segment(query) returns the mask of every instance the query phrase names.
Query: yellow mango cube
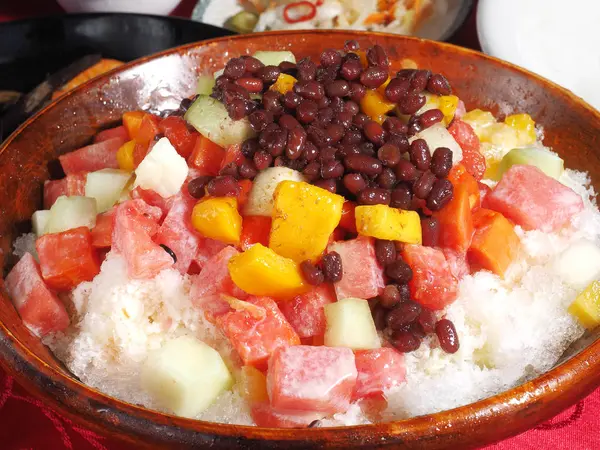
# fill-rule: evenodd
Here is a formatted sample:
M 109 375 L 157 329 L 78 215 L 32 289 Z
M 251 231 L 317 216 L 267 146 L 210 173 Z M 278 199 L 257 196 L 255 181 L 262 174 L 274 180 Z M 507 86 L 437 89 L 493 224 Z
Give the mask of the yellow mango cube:
M 396 104 L 388 101 L 381 93 L 376 90 L 367 90 L 360 102 L 360 106 L 363 113 L 373 120 L 381 124 L 385 121 L 387 113 L 391 111 L 395 108 Z
M 443 123 L 447 127 L 453 119 L 458 106 L 459 98 L 454 95 L 447 95 L 438 97 L 438 107 L 444 115 Z
M 251 366 L 243 366 L 241 369 L 239 379 L 239 391 L 243 398 L 251 404 L 269 401 L 267 387 L 266 376 L 259 370 Z
M 237 286 L 251 295 L 268 296 L 278 299 L 292 298 L 309 290 L 310 286 L 305 283 L 297 263 L 292 260 L 279 255 L 269 248 L 257 243 L 244 252 L 231 258 L 228 264 L 229 273 L 232 279 Z
M 476 134 L 481 141 L 485 141 L 485 129 L 491 125 L 496 123 L 496 120 L 492 113 L 488 111 L 484 111 L 480 109 L 475 109 L 466 113 L 461 119 L 462 120 L 472 126 Z
M 380 85 L 377 89 L 377 93 L 378 91 L 385 99 L 385 91 L 389 83 L 390 83 L 392 79 L 389 75 L 387 79 L 381 86 Z
M 120 170 L 131 171 L 135 170 L 134 163 L 133 152 L 136 144 L 135 140 L 130 140 L 122 145 L 118 150 L 116 155 Z
M 591 330 L 600 325 L 600 281 L 593 281 L 584 291 L 580 293 L 573 303 L 568 308 L 569 313 L 577 318 L 582 325 Z
M 238 211 L 237 199 L 230 197 L 219 197 L 215 198 L 210 198 L 200 201 L 194 206 L 191 219 L 193 227 L 204 236 L 213 239 L 229 244 L 235 244 L 239 243 L 242 227 L 242 218 Z
M 398 241 L 411 244 L 422 244 L 422 232 L 420 218 L 418 213 L 414 211 L 406 211 L 384 205 L 364 205 L 355 207 L 355 213 L 356 227 L 359 234 L 374 237 L 378 239 Z
M 283 181 L 277 187 L 274 193 L 274 203 L 270 236 L 269 247 L 280 255 L 293 260 L 299 263 L 305 260 L 315 260 L 322 254 L 326 247 L 330 236 L 338 225 L 341 219 L 344 198 L 339 195 L 333 194 L 323 189 L 305 182 Z
M 534 144 L 536 140 L 535 123 L 529 114 L 514 114 L 506 117 L 504 122 L 508 125 L 516 130 L 520 146 L 525 146 Z
M 279 92 L 283 95 L 292 90 L 294 86 L 297 81 L 297 79 L 290 75 L 283 73 L 281 73 L 274 84 L 270 88 L 271 90 L 275 90 Z

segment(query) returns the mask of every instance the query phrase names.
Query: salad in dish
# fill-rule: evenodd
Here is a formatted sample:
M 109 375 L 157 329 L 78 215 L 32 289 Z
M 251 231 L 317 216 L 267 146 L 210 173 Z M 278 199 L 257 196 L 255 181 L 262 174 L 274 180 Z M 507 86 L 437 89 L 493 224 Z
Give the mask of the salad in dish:
M 562 158 L 541 144 L 543 131 L 525 111 L 498 119 L 488 111 L 467 109 L 443 74 L 415 67 L 397 69 L 381 45 L 363 49 L 350 40 L 342 50 L 325 49 L 317 62 L 286 51 L 263 51 L 231 58 L 222 70 L 199 77 L 196 97 L 182 100 L 179 109 L 156 114 L 146 111 L 125 111 L 120 125 L 98 132 L 92 144 L 58 157 L 65 177 L 44 182 L 44 208 L 32 214 L 32 231 L 15 240 L 15 254 L 21 258 L 5 277 L 5 288 L 24 323 L 83 382 L 111 396 L 163 412 L 209 421 L 284 428 L 363 424 L 400 419 L 449 409 L 496 394 L 550 369 L 574 340 L 600 323 L 600 215 L 587 174 L 565 168 Z

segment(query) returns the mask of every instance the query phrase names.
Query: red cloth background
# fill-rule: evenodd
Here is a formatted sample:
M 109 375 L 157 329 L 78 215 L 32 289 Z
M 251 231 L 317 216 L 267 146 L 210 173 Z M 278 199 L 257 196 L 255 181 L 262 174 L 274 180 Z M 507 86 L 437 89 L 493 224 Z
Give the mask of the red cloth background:
M 129 450 L 132 446 L 109 439 L 78 426 L 54 411 L 38 399 L 30 395 L 11 377 L 0 371 L 0 449 L 7 450 Z M 600 388 L 584 400 L 570 408 L 548 422 L 511 439 L 486 447 L 486 450 L 519 450 L 556 449 L 585 450 L 600 449 L 600 420 L 598 416 L 600 409 Z M 52 0 L 0 0 L 0 22 L 4 21 L 48 14 L 61 13 L 61 8 Z M 457 44 L 473 48 L 478 48 L 475 24 L 475 16 L 473 13 L 452 41 Z M 172 14 L 189 18 L 197 0 L 183 0 Z

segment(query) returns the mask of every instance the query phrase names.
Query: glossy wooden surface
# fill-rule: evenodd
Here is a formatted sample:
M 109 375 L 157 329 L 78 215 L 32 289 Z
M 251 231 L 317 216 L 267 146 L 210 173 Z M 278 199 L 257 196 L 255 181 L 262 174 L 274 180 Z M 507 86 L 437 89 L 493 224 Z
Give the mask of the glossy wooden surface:
M 561 153 L 567 167 L 588 171 L 597 189 L 600 184 L 600 115 L 574 96 L 543 79 L 475 52 L 443 44 L 391 35 L 341 32 L 281 32 L 221 39 L 183 47 L 132 63 L 117 71 L 82 86 L 33 118 L 8 139 L 0 150 L 0 182 L 4 196 L 0 206 L 0 262 L 5 269 L 12 263 L 10 253 L 12 239 L 26 228 L 29 217 L 41 204 L 41 185 L 48 176 L 48 163 L 59 155 L 89 142 L 97 131 L 118 121 L 122 111 L 141 108 L 162 109 L 176 107 L 181 99 L 193 93 L 196 74 L 217 70 L 229 57 L 262 49 L 291 49 L 299 56 L 315 56 L 326 47 L 341 48 L 346 40 L 354 37 L 364 46 L 377 42 L 387 48 L 393 60 L 411 58 L 420 65 L 446 75 L 469 108 L 478 107 L 502 114 L 528 111 L 545 129 L 545 143 Z M 107 397 L 83 385 L 69 375 L 38 340 L 27 332 L 7 298 L 2 296 L 0 311 L 0 354 L 2 365 L 22 383 L 76 421 L 101 432 L 153 447 L 184 448 L 203 446 L 220 449 L 249 448 L 263 449 L 384 447 L 429 449 L 474 447 L 513 435 L 551 417 L 589 393 L 600 384 L 600 341 L 595 341 L 547 374 L 508 392 L 455 410 L 393 423 L 333 429 L 277 430 L 199 422 L 156 413 Z

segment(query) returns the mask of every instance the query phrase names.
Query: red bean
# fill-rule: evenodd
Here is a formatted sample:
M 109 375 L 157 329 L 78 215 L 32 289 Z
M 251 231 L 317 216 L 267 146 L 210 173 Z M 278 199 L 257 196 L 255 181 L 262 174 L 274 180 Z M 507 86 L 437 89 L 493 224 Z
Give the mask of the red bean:
M 294 92 L 306 99 L 315 100 L 315 101 L 321 99 L 325 94 L 325 90 L 323 84 L 313 80 L 309 81 L 298 81 L 294 86 Z
M 390 167 L 395 167 L 399 163 L 402 156 L 400 150 L 395 146 L 389 143 L 385 143 L 378 151 L 378 157 L 385 166 Z
M 432 93 L 438 95 L 448 95 L 452 93 L 451 89 L 450 84 L 444 76 L 440 74 L 433 74 L 429 79 L 427 86 L 427 90 Z
M 428 309 L 429 308 L 422 307 L 422 309 L 417 320 L 422 329 L 426 334 L 433 333 L 435 330 L 436 321 L 436 317 L 432 310 Z
M 252 139 L 247 139 L 242 145 L 242 146 L 241 150 L 243 155 L 248 158 L 252 158 L 254 154 L 259 148 L 259 146 L 258 139 L 254 138 L 250 138 Z
M 404 353 L 408 353 L 417 350 L 421 344 L 421 340 L 413 333 L 409 331 L 401 330 L 393 333 L 391 339 L 391 343 L 399 352 Z
M 320 175 L 321 165 L 320 163 L 316 161 L 312 161 L 304 168 L 303 173 L 306 179 L 310 182 L 314 181 L 318 179 Z
M 405 284 L 412 280 L 413 273 L 411 267 L 407 263 L 401 259 L 399 259 L 387 265 L 385 271 L 386 275 L 392 279 L 396 282 L 401 284 Z
M 398 285 L 397 285 L 400 295 L 401 301 L 408 301 L 410 298 L 410 289 L 408 285 L 406 284 L 400 284 Z
M 326 91 L 328 96 L 333 97 L 344 97 L 350 93 L 350 87 L 348 82 L 344 80 L 336 80 L 326 85 Z
M 315 181 L 313 184 L 316 186 L 326 190 L 334 194 L 337 192 L 337 181 L 334 179 L 322 179 Z
M 329 107 L 325 107 L 318 110 L 317 117 L 314 123 L 318 126 L 321 127 L 326 127 L 332 120 L 334 116 L 333 108 Z
M 418 170 L 424 171 L 429 169 L 431 162 L 431 154 L 427 142 L 423 139 L 415 139 L 410 145 L 409 153 L 411 162 L 413 163 Z
M 364 129 L 364 125 L 369 121 L 369 117 L 362 113 L 359 113 L 353 117 L 353 124 L 360 130 Z
M 253 157 L 253 161 L 257 170 L 261 171 L 269 167 L 273 160 L 272 156 L 267 152 L 263 150 L 260 150 L 255 153 Z
M 321 53 L 320 60 L 322 65 L 326 67 L 329 66 L 335 66 L 340 65 L 342 61 L 342 57 L 338 51 L 334 49 L 326 49 Z
M 299 80 L 306 81 L 314 80 L 316 75 L 317 67 L 315 63 L 308 58 L 304 58 L 297 63 L 297 76 Z
M 377 239 L 375 242 L 375 254 L 378 261 L 384 267 L 389 264 L 396 260 L 396 250 L 395 246 L 393 242 L 388 240 L 383 240 Z
M 318 106 L 314 101 L 310 100 L 302 100 L 299 104 L 296 110 L 296 116 L 299 121 L 305 124 L 308 124 L 312 122 L 316 119 L 318 111 Z
M 427 207 L 432 211 L 440 211 L 443 207 L 449 203 L 453 196 L 453 185 L 449 180 L 445 179 L 438 179 L 433 185 L 432 189 L 427 198 Z
M 302 151 L 304 147 L 307 137 L 306 131 L 300 126 L 298 126 L 289 131 L 288 135 L 286 151 L 286 156 L 291 160 L 298 159 L 302 155 Z
M 357 200 L 360 205 L 375 205 L 379 204 L 388 205 L 390 204 L 390 191 L 385 189 L 379 188 L 375 188 L 367 187 L 358 194 Z
M 295 117 L 289 114 L 283 114 L 278 120 L 278 124 L 283 128 L 288 130 L 292 130 L 293 129 L 301 126 L 300 124 Z
M 338 149 L 334 147 L 326 147 L 321 149 L 320 156 L 321 161 L 332 160 L 336 159 Z
M 252 160 L 244 160 L 239 166 L 239 176 L 244 179 L 250 179 L 254 178 L 257 174 L 258 172 Z
M 410 148 L 410 144 L 408 139 L 406 135 L 404 134 L 391 133 L 388 138 L 386 142 L 397 147 L 401 153 L 405 153 Z
M 256 132 L 260 132 L 264 130 L 268 124 L 273 122 L 273 118 L 271 114 L 266 111 L 262 110 L 257 110 L 248 116 L 251 128 Z
M 242 58 L 245 62 L 246 67 L 245 68 L 246 72 L 253 73 L 251 74 L 258 72 L 258 70 L 265 66 L 264 65 L 261 61 L 254 57 L 245 55 Z
M 239 98 L 234 98 L 224 104 L 230 117 L 234 120 L 239 120 L 246 116 L 246 103 L 243 99 Z
M 393 308 L 401 302 L 401 298 L 400 293 L 396 285 L 391 284 L 384 287 L 383 291 L 379 297 L 379 303 L 385 308 L 389 309 Z
M 348 52 L 350 52 L 358 50 L 360 47 L 359 43 L 355 40 L 349 40 L 345 42 L 344 46 L 344 50 Z
M 226 63 L 224 70 L 223 75 L 232 79 L 236 79 L 242 77 L 246 71 L 246 66 L 245 61 L 239 58 L 232 58 Z
M 348 113 L 351 115 L 351 119 L 353 117 L 360 112 L 360 107 L 356 102 L 352 100 L 349 100 L 345 102 L 344 107 L 344 112 Z
M 310 125 L 306 128 L 309 140 L 315 144 L 318 148 L 322 148 L 331 145 L 331 139 L 324 129 L 318 127 L 313 125 Z
M 452 167 L 452 152 L 449 148 L 443 147 L 438 147 L 434 152 L 431 161 L 431 171 L 437 176 L 441 178 L 447 177 Z
M 399 330 L 416 320 L 421 312 L 421 307 L 418 303 L 408 300 L 410 301 L 401 302 L 393 309 L 388 314 L 386 319 L 388 327 L 393 330 Z
M 367 187 L 367 184 L 363 176 L 359 173 L 349 173 L 344 176 L 343 181 L 344 186 L 353 194 L 356 195 L 361 191 Z
M 389 133 L 406 134 L 408 129 L 407 125 L 398 118 L 390 116 L 386 118 L 383 124 L 383 128 Z
M 324 255 L 321 260 L 322 268 L 326 280 L 333 283 L 338 282 L 342 280 L 343 272 L 342 259 L 338 252 L 333 251 Z
M 444 117 L 444 115 L 441 110 L 437 109 L 431 109 L 419 115 L 418 122 L 422 130 L 430 127 L 433 125 L 442 121 Z
M 207 190 L 208 194 L 215 197 L 236 196 L 239 192 L 240 187 L 238 182 L 233 176 L 228 175 L 224 176 L 219 176 L 211 180 L 207 185 Z
M 386 69 L 381 67 L 375 66 L 371 66 L 363 71 L 360 77 L 360 82 L 368 88 L 374 89 L 382 85 L 386 81 L 388 77 L 388 73 Z
M 352 155 L 347 156 L 344 160 L 344 164 L 347 169 L 352 172 L 359 172 L 367 175 L 368 176 L 376 176 L 382 173 L 383 167 L 381 162 L 376 158 L 362 154 Z
M 312 142 L 308 141 L 306 141 L 304 145 L 303 155 L 303 159 L 309 162 L 314 160 L 319 156 L 319 152 L 317 148 Z
M 363 142 L 359 145 L 359 149 L 362 154 L 372 157 L 376 157 L 376 152 L 373 143 L 369 142 Z
M 432 190 L 433 186 L 436 181 L 435 175 L 431 171 L 426 171 L 420 176 L 418 180 L 414 182 L 413 187 L 413 192 L 415 196 L 420 199 L 426 199 Z
M 386 135 L 385 131 L 382 126 L 378 123 L 373 120 L 366 122 L 363 128 L 363 131 L 368 140 L 379 146 L 383 145 L 385 142 Z
M 321 167 L 321 177 L 324 179 L 337 178 L 341 177 L 344 173 L 344 167 L 340 161 L 334 159 L 330 159 L 332 160 L 323 161 Z
M 407 185 L 403 184 L 399 184 L 393 189 L 391 193 L 391 197 L 390 206 L 396 208 L 404 210 L 408 210 L 412 203 L 412 191 Z
M 195 178 L 189 182 L 187 186 L 188 192 L 191 196 L 197 199 L 204 197 L 205 193 L 205 188 L 206 184 L 210 181 L 211 177 L 207 176 L 202 176 Z
M 393 78 L 390 82 L 386 87 L 385 91 L 385 95 L 390 102 L 397 103 L 401 101 L 407 94 L 410 86 L 410 81 L 405 79 Z
M 396 176 L 393 170 L 388 167 L 384 167 L 381 174 L 377 178 L 377 182 L 380 187 L 387 190 L 394 188 L 396 181 Z
M 440 228 L 438 220 L 434 217 L 428 217 L 421 219 L 422 237 L 422 245 L 432 247 L 437 247 L 439 243 Z
M 296 64 L 293 63 L 288 61 L 282 61 L 278 66 L 283 73 L 296 77 L 297 75 L 297 68 Z
M 292 91 L 288 91 L 284 96 L 283 103 L 286 108 L 291 109 L 296 109 L 302 100 L 302 97 Z
M 387 70 L 389 66 L 389 62 L 388 57 L 384 49 L 379 45 L 375 45 L 368 49 L 366 53 L 367 60 L 369 65 L 374 66 L 378 66 L 383 68 Z
M 276 91 L 268 90 L 263 95 L 262 101 L 264 106 L 265 110 L 269 111 L 274 114 L 278 115 L 283 112 L 283 107 L 281 103 L 282 95 Z
M 229 175 L 235 178 L 239 178 L 239 170 L 237 165 L 235 162 L 231 162 L 226 165 L 219 170 L 219 175 Z
M 260 78 L 264 83 L 272 84 L 277 80 L 281 72 L 279 67 L 272 65 L 268 65 L 261 68 L 256 72 L 256 76 Z
M 263 82 L 260 78 L 252 77 L 246 77 L 242 78 L 235 79 L 236 84 L 246 89 L 248 92 L 255 93 L 261 92 L 263 88 Z
M 402 114 L 411 115 L 416 113 L 421 107 L 425 105 L 426 101 L 425 97 L 415 93 L 410 93 L 399 101 L 398 108 Z
M 362 140 L 362 133 L 357 128 L 352 125 L 351 126 L 346 132 L 343 138 L 342 139 L 342 144 L 347 145 L 355 145 L 361 142 Z
M 329 125 L 328 125 L 326 129 L 326 134 L 330 137 L 332 145 L 333 144 L 335 144 L 341 140 L 344 135 L 345 131 L 344 127 L 340 124 L 333 123 Z
M 426 87 L 429 79 L 431 75 L 431 72 L 427 70 L 416 70 L 413 74 L 410 80 L 410 90 L 415 93 L 419 93 L 423 91 Z
M 356 82 L 351 82 L 350 85 L 350 90 L 349 97 L 354 101 L 358 103 L 365 95 L 367 90 L 365 86 L 360 83 Z
M 455 326 L 450 320 L 446 319 L 442 319 L 436 323 L 435 327 L 435 331 L 437 336 L 440 343 L 440 347 L 447 353 L 453 354 L 457 352 L 459 348 L 459 341 Z
M 300 264 L 300 268 L 303 275 L 303 277 L 308 284 L 316 286 L 324 282 L 325 278 L 322 270 L 317 267 L 309 260 L 305 260 Z
M 403 181 L 411 182 L 415 181 L 418 177 L 419 173 L 414 165 L 409 161 L 403 159 L 402 158 L 395 168 L 398 180 Z
M 377 330 L 382 330 L 386 328 L 386 323 L 387 309 L 382 306 L 381 304 L 377 304 L 372 310 L 372 314 L 374 323 Z
M 363 69 L 360 61 L 355 60 L 351 59 L 352 60 L 346 60 L 342 65 L 340 69 L 340 74 L 344 79 L 348 81 L 352 81 L 357 80 L 360 76 Z

